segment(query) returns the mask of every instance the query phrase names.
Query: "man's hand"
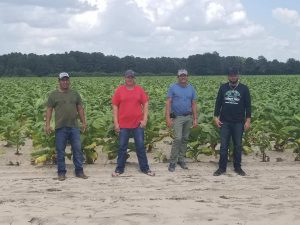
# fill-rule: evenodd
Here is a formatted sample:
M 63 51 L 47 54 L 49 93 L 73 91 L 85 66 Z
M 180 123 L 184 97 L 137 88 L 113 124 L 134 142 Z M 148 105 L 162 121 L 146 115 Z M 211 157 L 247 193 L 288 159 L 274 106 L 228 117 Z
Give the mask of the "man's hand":
M 45 130 L 46 134 L 50 135 L 53 131 L 52 127 L 50 125 L 46 125 L 45 128 Z
M 87 124 L 85 122 L 83 125 L 82 123 L 82 128 L 81 129 L 82 133 L 86 132 L 87 130 Z
M 215 125 L 219 128 L 221 128 L 222 124 L 223 124 L 219 119 L 218 117 L 215 117 L 214 120 Z
M 246 121 L 244 125 L 244 130 L 246 131 L 250 129 L 250 120 L 246 119 Z
M 114 129 L 116 134 L 119 134 L 120 130 L 119 124 L 117 123 L 114 124 Z
M 141 122 L 140 120 L 140 125 L 138 125 L 142 128 L 145 128 L 147 124 L 147 120 L 142 120 Z
M 194 118 L 193 123 L 193 128 L 194 128 L 198 126 L 198 119 L 196 118 Z
M 173 122 L 171 118 L 170 117 L 166 119 L 166 123 L 168 128 L 171 128 L 173 124 Z

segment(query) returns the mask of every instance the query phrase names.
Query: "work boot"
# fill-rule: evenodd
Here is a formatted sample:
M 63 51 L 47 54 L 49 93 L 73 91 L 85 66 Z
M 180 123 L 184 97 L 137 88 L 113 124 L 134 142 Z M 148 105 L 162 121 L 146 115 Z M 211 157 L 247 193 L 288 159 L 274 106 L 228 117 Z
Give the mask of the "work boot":
M 65 174 L 59 174 L 58 177 L 59 182 L 60 181 L 64 181 L 66 178 Z
M 213 174 L 213 176 L 219 176 L 225 173 L 226 171 L 222 169 L 218 168 Z
M 238 175 L 242 176 L 246 176 L 246 173 L 240 168 L 235 168 L 234 170 Z
M 83 173 L 85 172 L 81 172 L 77 174 L 76 175 L 77 178 L 88 179 L 88 176 Z
M 185 162 L 183 161 L 179 161 L 177 164 L 183 169 L 188 169 L 188 168 Z
M 170 163 L 168 167 L 169 172 L 174 172 L 175 170 L 176 164 L 174 163 Z

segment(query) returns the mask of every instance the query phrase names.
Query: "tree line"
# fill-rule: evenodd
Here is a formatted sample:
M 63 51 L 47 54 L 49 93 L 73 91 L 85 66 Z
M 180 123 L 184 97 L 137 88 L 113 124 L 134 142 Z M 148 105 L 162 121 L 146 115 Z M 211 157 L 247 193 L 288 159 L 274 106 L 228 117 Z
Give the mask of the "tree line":
M 132 69 L 138 73 L 144 75 L 172 75 L 176 74 L 177 70 L 181 68 L 186 68 L 190 74 L 197 75 L 225 75 L 228 68 L 234 66 L 238 68 L 241 74 L 248 75 L 267 75 L 300 74 L 300 61 L 291 58 L 284 62 L 280 62 L 276 59 L 269 61 L 263 56 L 259 56 L 257 59 L 234 56 L 220 56 L 218 52 L 200 54 L 192 55 L 186 58 L 173 58 L 169 57 L 143 58 L 131 56 L 120 57 L 109 55 L 105 55 L 100 52 L 88 53 L 76 51 L 71 51 L 60 54 L 41 55 L 33 54 L 12 53 L 0 56 L 0 76 L 56 76 L 59 72 L 64 71 L 69 72 L 76 76 L 98 76 L 119 75 L 128 69 Z

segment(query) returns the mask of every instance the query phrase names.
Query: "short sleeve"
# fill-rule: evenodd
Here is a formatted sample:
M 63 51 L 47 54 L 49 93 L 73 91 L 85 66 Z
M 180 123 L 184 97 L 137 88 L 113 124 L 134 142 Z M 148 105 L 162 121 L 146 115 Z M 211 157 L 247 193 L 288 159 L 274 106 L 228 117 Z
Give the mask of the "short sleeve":
M 117 88 L 113 96 L 112 97 L 112 104 L 118 106 L 120 103 L 120 88 Z
M 79 93 L 77 91 L 76 93 L 77 99 L 77 103 L 75 104 L 79 105 L 82 105 L 82 99 Z
M 47 106 L 47 107 L 52 108 L 54 108 L 54 104 L 53 93 L 50 93 L 48 97 Z
M 191 86 L 192 88 L 192 100 L 197 100 L 198 96 L 197 98 L 197 94 L 193 86 Z
M 172 98 L 173 94 L 173 85 L 171 85 L 168 90 L 167 94 L 167 98 Z
M 140 88 L 141 96 L 141 101 L 143 104 L 149 101 L 149 97 L 143 88 Z

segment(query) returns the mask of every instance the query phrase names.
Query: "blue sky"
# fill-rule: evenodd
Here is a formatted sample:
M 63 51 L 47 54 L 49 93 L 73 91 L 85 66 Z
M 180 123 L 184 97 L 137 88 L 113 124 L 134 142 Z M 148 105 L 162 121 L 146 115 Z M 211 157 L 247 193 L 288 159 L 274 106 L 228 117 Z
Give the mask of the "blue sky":
M 281 37 L 290 38 L 295 38 L 296 34 L 295 29 L 291 27 L 286 24 L 279 23 L 276 19 L 272 14 L 272 10 L 278 8 L 284 8 L 288 9 L 295 10 L 300 14 L 300 5 L 298 0 L 243 0 L 241 1 L 245 8 L 248 14 L 250 19 L 256 23 L 261 24 L 270 32 L 277 36 Z
M 300 5 L 298 0 L 53 0 L 49 1 L 39 0 L 0 0 L 0 21 L 1 37 L 0 55 L 15 52 L 43 54 L 60 53 L 72 51 L 95 52 L 101 52 L 107 55 L 115 55 L 121 57 L 128 55 L 140 57 L 187 57 L 191 55 L 217 51 L 222 56 L 239 56 L 256 58 L 262 55 L 269 60 L 277 59 L 284 62 L 291 57 L 300 60 Z

